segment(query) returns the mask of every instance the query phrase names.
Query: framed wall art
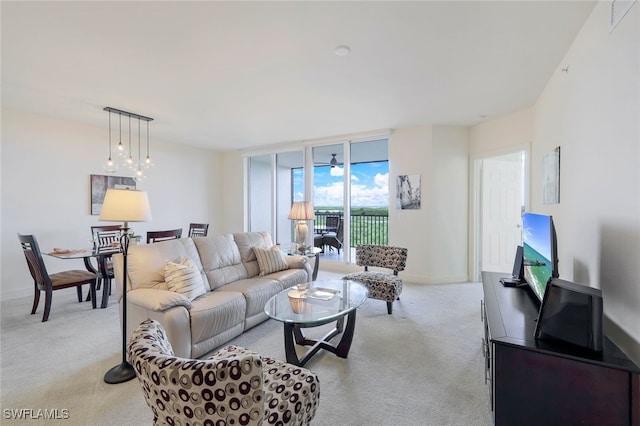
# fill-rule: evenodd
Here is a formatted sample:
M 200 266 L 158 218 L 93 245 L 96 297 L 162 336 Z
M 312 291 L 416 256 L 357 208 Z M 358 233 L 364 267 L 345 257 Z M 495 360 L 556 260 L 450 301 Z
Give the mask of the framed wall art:
M 133 177 L 110 176 L 106 175 L 90 175 L 91 195 L 91 215 L 99 215 L 101 211 L 105 195 L 108 188 L 127 189 L 136 189 L 136 183 Z
M 406 209 L 421 209 L 421 175 L 400 175 L 397 177 L 396 190 L 396 205 L 397 209 L 405 210 Z
M 543 158 L 543 204 L 558 204 L 560 201 L 560 147 L 558 146 L 550 153 L 546 154 Z

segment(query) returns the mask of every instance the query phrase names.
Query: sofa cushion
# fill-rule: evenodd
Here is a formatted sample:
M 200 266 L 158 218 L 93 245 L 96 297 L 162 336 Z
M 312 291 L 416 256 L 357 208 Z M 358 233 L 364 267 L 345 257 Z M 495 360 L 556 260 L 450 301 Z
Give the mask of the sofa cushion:
M 274 246 L 274 247 L 267 249 L 256 247 L 253 248 L 259 267 L 260 271 L 259 275 L 262 276 L 290 268 L 279 246 Z
M 310 276 L 306 269 L 288 269 L 276 272 L 265 276 L 264 278 L 273 279 L 277 281 L 281 284 L 283 289 L 291 287 L 295 285 L 305 283 L 310 281 Z
M 247 271 L 241 261 L 240 253 L 232 235 L 227 233 L 227 235 L 201 237 L 195 238 L 193 240 L 202 262 L 204 272 L 208 279 L 209 288 L 212 290 L 237 280 L 247 278 Z
M 193 261 L 186 257 L 173 261 L 167 261 L 165 265 L 165 281 L 170 291 L 180 293 L 191 300 L 206 293 L 205 285 L 199 270 Z
M 165 276 L 164 267 L 167 261 L 178 259 L 183 257 L 187 257 L 192 260 L 200 272 L 206 289 L 209 285 L 207 278 L 203 271 L 203 269 L 198 251 L 192 239 L 188 238 L 180 238 L 149 244 L 130 246 L 127 260 L 128 282 L 127 284 L 129 289 L 143 288 L 156 288 L 168 290 L 168 287 L 165 281 Z
M 241 261 L 246 269 L 247 275 L 247 279 L 259 275 L 259 267 L 253 248 L 256 247 L 267 249 L 273 246 L 271 235 L 267 232 L 245 232 L 232 234 L 236 243 L 241 257 Z
M 284 289 L 281 283 L 267 277 L 255 277 L 255 278 L 240 280 L 229 284 L 217 290 L 216 292 L 234 292 L 242 293 L 246 301 L 246 318 L 262 312 L 267 302 L 271 297 Z
M 243 324 L 246 313 L 246 304 L 244 296 L 239 292 L 223 291 L 211 291 L 192 301 L 192 306 L 189 312 L 191 321 L 191 335 L 192 347 L 224 332 L 239 324 Z M 208 348 L 209 351 L 214 348 Z M 203 349 L 205 353 L 208 350 Z

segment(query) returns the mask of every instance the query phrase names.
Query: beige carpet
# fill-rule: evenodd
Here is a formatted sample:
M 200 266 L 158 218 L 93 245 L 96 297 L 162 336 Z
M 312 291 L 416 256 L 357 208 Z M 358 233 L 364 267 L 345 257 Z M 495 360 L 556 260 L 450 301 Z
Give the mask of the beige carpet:
M 405 282 L 405 288 L 391 316 L 387 315 L 385 302 L 369 300 L 358 310 L 354 341 L 347 360 L 322 351 L 305 366 L 318 373 L 321 383 L 320 404 L 313 425 L 491 425 L 487 388 L 484 383 L 481 348 L 482 326 L 480 315 L 481 284 L 477 283 L 437 285 L 412 285 Z M 108 425 L 150 425 L 152 418 L 136 380 L 116 385 L 103 383 L 104 372 L 121 361 L 120 329 L 114 295 L 107 309 L 91 310 L 90 303 L 77 303 L 74 289 L 55 292 L 49 322 L 41 323 L 42 305 L 36 315 L 29 315 L 32 298 L 1 302 L 1 338 L 0 373 L 2 424 L 21 424 Z M 282 324 L 271 320 L 250 330 L 230 343 L 246 347 L 273 358 L 284 359 Z M 318 279 L 340 278 L 335 274 L 321 271 Z M 20 414 L 29 419 L 14 420 L 10 418 Z M 53 415 L 61 420 L 44 420 Z

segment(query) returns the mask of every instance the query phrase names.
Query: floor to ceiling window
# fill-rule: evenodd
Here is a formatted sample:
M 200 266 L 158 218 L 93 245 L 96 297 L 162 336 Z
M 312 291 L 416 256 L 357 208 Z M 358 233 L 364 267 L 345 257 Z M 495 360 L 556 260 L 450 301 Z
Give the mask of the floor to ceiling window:
M 249 172 L 248 186 L 249 204 L 248 208 L 249 214 L 249 231 L 266 231 L 273 232 L 272 215 L 273 207 L 272 174 L 272 155 L 260 155 L 250 157 L 248 162 Z
M 389 203 L 388 180 L 388 139 L 352 142 L 314 147 L 312 152 L 314 165 L 313 182 L 313 196 L 316 213 L 316 232 L 336 232 L 342 243 L 343 249 L 339 255 L 336 248 L 329 246 L 325 247 L 327 259 L 343 260 L 349 262 L 355 262 L 355 247 L 359 244 L 388 244 L 388 207 Z
M 360 244 L 388 245 L 388 215 L 389 201 L 388 178 L 388 142 L 386 138 L 381 140 L 352 143 L 350 147 L 350 205 L 349 242 L 351 249 L 348 253 L 350 262 L 355 262 L 355 247 Z
M 248 197 L 249 203 L 248 210 L 249 214 L 248 227 L 249 231 L 269 231 L 276 243 L 287 244 L 293 241 L 293 223 L 288 217 L 292 202 L 304 200 L 304 185 L 299 184 L 304 181 L 303 162 L 303 151 L 292 151 L 282 153 L 252 156 L 248 158 Z M 294 187 L 298 188 L 294 192 Z
M 255 231 L 266 230 L 275 236 L 274 240 L 286 247 L 295 239 L 294 223 L 287 218 L 291 206 L 294 201 L 313 201 L 315 220 L 312 225 L 314 234 L 335 233 L 342 244 L 339 253 L 337 247 L 327 246 L 323 257 L 327 260 L 355 262 L 355 246 L 359 244 L 388 244 L 388 139 L 353 142 L 349 141 L 327 145 L 306 147 L 306 154 L 310 156 L 308 165 L 313 168 L 313 173 L 305 173 L 305 151 L 278 152 L 273 154 L 250 156 L 248 162 L 249 230 Z M 309 237 L 308 245 L 314 244 Z

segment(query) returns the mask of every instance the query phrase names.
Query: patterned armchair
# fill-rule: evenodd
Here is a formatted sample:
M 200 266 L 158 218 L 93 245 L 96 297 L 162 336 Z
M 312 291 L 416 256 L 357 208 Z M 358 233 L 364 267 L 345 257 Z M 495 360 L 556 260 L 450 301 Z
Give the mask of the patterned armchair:
M 364 266 L 364 271 L 348 274 L 343 278 L 349 280 L 358 281 L 364 284 L 368 289 L 370 298 L 386 301 L 388 314 L 392 314 L 392 303 L 399 298 L 403 283 L 397 272 L 405 270 L 408 249 L 404 248 L 392 246 L 366 245 L 360 245 L 356 247 L 356 257 L 357 265 Z M 369 271 L 368 267 L 374 267 L 385 268 L 393 271 L 392 273 L 376 271 Z
M 128 347 L 128 355 L 135 369 L 147 403 L 153 412 L 155 425 L 174 425 L 215 424 L 226 425 L 267 424 L 306 425 L 313 419 L 318 405 L 320 392 L 318 377 L 307 369 L 267 358 L 239 347 L 228 346 L 216 352 L 212 357 L 202 360 L 175 357 L 162 325 L 153 320 L 145 320 L 132 334 Z

